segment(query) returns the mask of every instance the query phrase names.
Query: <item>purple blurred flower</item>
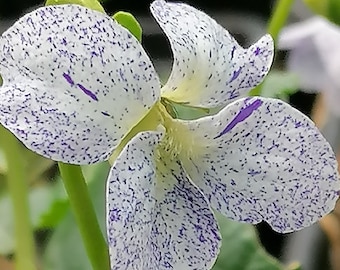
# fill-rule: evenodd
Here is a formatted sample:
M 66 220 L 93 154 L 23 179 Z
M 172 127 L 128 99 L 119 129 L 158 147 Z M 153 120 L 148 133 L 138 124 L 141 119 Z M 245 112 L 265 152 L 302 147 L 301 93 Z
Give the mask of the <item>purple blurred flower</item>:
M 305 21 L 287 26 L 282 31 L 280 35 L 278 45 L 280 49 L 290 50 L 288 61 L 288 70 L 295 73 L 299 76 L 301 88 L 307 92 L 316 92 L 323 91 L 330 108 L 335 115 L 340 115 L 340 28 L 334 24 L 321 17 L 314 17 Z

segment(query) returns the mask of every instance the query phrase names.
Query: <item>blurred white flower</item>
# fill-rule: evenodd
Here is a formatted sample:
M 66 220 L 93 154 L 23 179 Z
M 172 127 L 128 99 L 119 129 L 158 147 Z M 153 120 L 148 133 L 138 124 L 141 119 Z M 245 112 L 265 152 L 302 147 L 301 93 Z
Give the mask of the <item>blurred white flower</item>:
M 336 115 L 340 115 L 340 106 L 337 105 L 340 103 L 340 31 L 339 27 L 332 23 L 321 17 L 314 17 L 305 21 L 291 25 L 283 29 L 280 35 L 278 45 L 280 49 L 290 50 L 290 52 L 287 63 L 288 70 L 297 74 L 300 80 L 300 87 L 305 91 L 310 93 L 324 91 L 325 97 L 329 105 L 329 109 Z

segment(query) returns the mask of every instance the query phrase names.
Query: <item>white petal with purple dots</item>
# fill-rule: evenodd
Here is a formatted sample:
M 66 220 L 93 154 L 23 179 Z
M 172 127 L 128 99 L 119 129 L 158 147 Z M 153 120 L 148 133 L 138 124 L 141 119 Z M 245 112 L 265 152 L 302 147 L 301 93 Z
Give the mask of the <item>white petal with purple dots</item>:
M 159 98 L 160 90 L 158 77 L 148 57 L 140 44 L 128 31 L 104 14 L 76 5 L 59 5 L 40 8 L 22 17 L 0 37 L 0 71 L 3 78 L 3 85 L 0 89 L 0 122 L 9 129 L 29 148 L 54 160 L 77 164 L 89 164 L 106 159 L 126 134 L 149 110 Z
M 137 269 L 146 270 L 185 269 L 210 269 L 215 261 L 221 244 L 221 239 L 216 221 L 206 199 L 198 189 L 190 182 L 178 161 L 170 160 L 159 154 L 162 150 L 159 145 L 163 134 L 159 132 L 142 132 L 132 139 L 123 150 L 113 166 L 108 179 L 107 188 L 107 229 L 111 263 L 111 269 Z
M 332 149 L 312 122 L 305 116 L 287 104 L 279 100 L 262 98 L 245 98 L 234 102 L 222 110 L 219 114 L 192 121 L 177 121 L 187 128 L 186 136 L 192 140 L 191 151 L 186 150 L 182 154 L 183 165 L 189 175 L 207 197 L 214 208 L 232 219 L 255 224 L 263 220 L 269 223 L 277 232 L 290 232 L 310 225 L 332 210 L 339 195 L 340 184 L 337 169 L 337 162 Z
M 162 96 L 179 103 L 202 107 L 215 107 L 226 104 L 241 96 L 245 95 L 248 91 L 259 84 L 268 72 L 273 60 L 273 42 L 270 36 L 266 35 L 248 49 L 243 49 L 229 33 L 214 20 L 204 13 L 186 4 L 180 3 L 168 3 L 163 0 L 156 0 L 151 5 L 151 10 L 155 18 L 168 37 L 173 51 L 174 59 L 172 71 L 169 79 L 163 88 Z

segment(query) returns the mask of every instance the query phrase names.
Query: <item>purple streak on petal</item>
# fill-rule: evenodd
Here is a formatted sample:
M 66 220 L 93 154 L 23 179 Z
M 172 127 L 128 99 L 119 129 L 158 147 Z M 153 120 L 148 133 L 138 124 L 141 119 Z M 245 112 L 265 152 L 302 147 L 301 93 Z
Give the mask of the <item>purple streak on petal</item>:
M 96 101 L 98 101 L 98 99 L 96 95 L 92 92 L 84 87 L 83 85 L 79 84 L 76 85 L 87 95 L 92 99 Z
M 262 105 L 263 101 L 258 99 L 255 101 L 243 108 L 241 110 L 234 118 L 219 135 L 218 135 L 213 139 L 216 139 L 222 136 L 228 132 L 233 128 L 239 123 L 243 121 L 249 117 L 252 113 Z
M 231 60 L 233 60 L 235 51 L 236 50 L 236 46 L 234 45 L 231 52 Z
M 87 89 L 82 85 L 78 83 L 76 85 L 87 95 L 91 98 L 96 101 L 98 101 L 98 99 L 96 95 L 91 91 Z M 71 76 L 65 73 L 63 73 L 63 76 L 66 80 L 71 86 L 75 85 L 74 81 L 72 80 Z
M 71 86 L 74 85 L 74 81 L 72 79 L 68 74 L 64 73 L 63 72 L 63 76 L 66 80 Z
M 228 83 L 230 83 L 234 81 L 236 79 L 238 79 L 236 78 L 240 75 L 242 68 L 241 66 L 238 70 L 233 72 L 233 76 L 232 77 Z
M 110 116 L 110 114 L 104 111 L 100 112 L 105 116 Z

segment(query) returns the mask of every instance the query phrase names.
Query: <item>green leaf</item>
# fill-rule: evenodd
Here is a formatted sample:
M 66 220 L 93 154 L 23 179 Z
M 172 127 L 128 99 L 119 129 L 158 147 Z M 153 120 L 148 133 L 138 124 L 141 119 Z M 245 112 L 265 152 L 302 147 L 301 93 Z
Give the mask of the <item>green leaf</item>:
M 280 71 L 271 71 L 266 77 L 262 85 L 261 92 L 261 96 L 273 98 L 278 98 L 283 100 L 288 101 L 290 95 L 294 94 L 299 88 L 299 80 L 297 74 Z
M 54 192 L 54 200 L 53 202 L 45 213 L 43 213 L 40 219 L 39 228 L 53 228 L 57 226 L 61 221 L 69 210 L 70 204 L 60 176 L 55 185 Z M 92 181 L 96 179 L 96 172 L 93 165 L 85 165 L 81 167 L 88 184 Z
M 44 255 L 43 262 L 44 266 L 41 269 L 50 270 L 63 270 L 67 269 L 74 270 L 92 270 L 90 263 L 88 259 L 84 248 L 82 242 L 78 228 L 75 223 L 75 220 L 69 208 L 68 212 L 54 232 L 48 244 Z M 105 194 L 106 180 L 108 175 L 109 167 L 108 163 L 102 163 L 97 165 L 87 166 L 85 175 L 93 179 L 88 178 L 89 188 L 90 194 L 103 232 L 106 236 L 105 229 Z
M 272 257 L 266 253 L 260 244 L 254 228 L 252 225 L 242 223 L 230 220 L 219 214 L 216 215 L 218 220 L 222 237 L 222 247 L 219 255 L 213 270 L 264 270 L 262 269 L 271 270 L 281 270 L 283 269 L 282 265 Z
M 47 0 L 45 3 L 46 6 L 50 5 L 54 5 L 71 4 L 75 4 L 83 6 L 88 8 L 94 10 L 104 13 L 105 13 L 105 11 L 101 4 L 96 0 Z
M 14 222 L 13 217 L 12 204 L 11 199 L 8 194 L 6 194 L 0 198 L 0 217 L 2 217 L 0 220 L 0 255 L 7 255 L 13 252 L 15 243 L 14 232 Z M 38 228 L 42 214 L 46 211 L 52 203 L 53 199 L 52 192 L 53 194 L 53 188 L 48 185 L 44 186 L 39 186 L 34 188 L 30 190 L 29 198 L 31 221 L 34 228 Z
M 53 228 L 57 226 L 61 221 L 66 214 L 70 207 L 69 202 L 67 199 L 57 199 L 53 201 L 53 202 L 48 210 L 49 211 L 44 212 L 40 218 L 39 224 L 39 228 Z
M 121 25 L 130 31 L 131 34 L 135 36 L 137 40 L 141 42 L 142 36 L 142 29 L 139 23 L 134 16 L 130 13 L 122 11 L 119 11 L 113 15 L 113 19 L 114 19 Z

